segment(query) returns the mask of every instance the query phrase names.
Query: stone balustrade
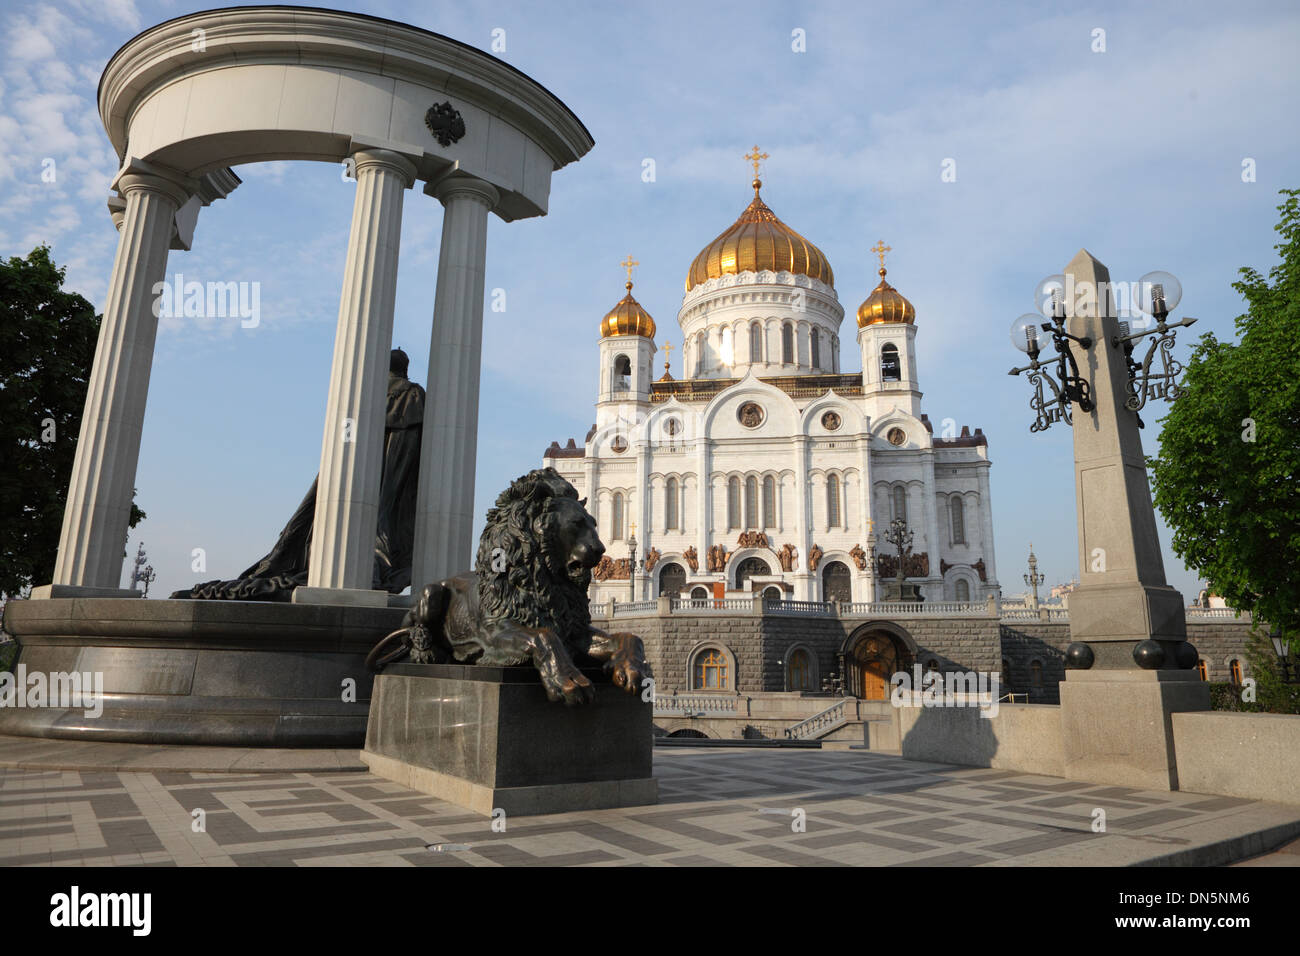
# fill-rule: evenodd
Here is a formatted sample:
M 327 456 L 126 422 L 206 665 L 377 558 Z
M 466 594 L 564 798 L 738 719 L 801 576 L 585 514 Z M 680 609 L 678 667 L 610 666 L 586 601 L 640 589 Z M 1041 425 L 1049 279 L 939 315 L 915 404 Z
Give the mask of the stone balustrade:
M 768 615 L 850 619 L 891 618 L 979 618 L 996 617 L 1005 622 L 1070 623 L 1068 608 L 1053 607 L 999 606 L 985 602 L 868 602 L 772 601 L 756 596 L 752 598 L 694 599 L 664 598 L 632 602 L 614 600 L 589 603 L 592 619 L 609 619 L 614 617 L 656 615 Z M 1251 622 L 1251 614 L 1228 608 L 1191 608 L 1186 611 L 1187 621 L 1206 621 L 1215 620 Z
M 683 694 L 685 695 L 656 696 L 654 703 L 654 715 L 659 716 L 720 715 L 736 717 L 741 699 L 737 696 L 720 694 Z
M 823 711 L 793 725 L 785 730 L 785 736 L 790 739 L 812 739 L 835 726 L 846 721 L 849 717 L 850 700 L 846 699 L 840 699 Z

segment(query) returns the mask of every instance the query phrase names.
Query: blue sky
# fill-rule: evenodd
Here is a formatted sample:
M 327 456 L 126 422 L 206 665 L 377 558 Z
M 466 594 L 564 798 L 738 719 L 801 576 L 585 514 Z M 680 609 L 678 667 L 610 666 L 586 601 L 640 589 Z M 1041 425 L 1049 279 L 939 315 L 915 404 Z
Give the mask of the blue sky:
M 1017 360 L 1006 330 L 1030 306 L 1034 285 L 1086 247 L 1125 281 L 1160 268 L 1180 277 L 1185 295 L 1176 315 L 1200 318 L 1194 330 L 1228 337 L 1244 303 L 1231 287 L 1240 266 L 1271 267 L 1279 189 L 1300 185 L 1298 11 L 1294 3 L 988 4 L 775 3 L 533 4 L 482 1 L 471 3 L 358 2 L 346 8 L 430 28 L 487 51 L 495 28 L 506 31 L 503 58 L 552 90 L 587 124 L 597 144 L 585 159 L 555 174 L 548 217 L 490 225 L 486 288 L 506 290 L 507 311 L 485 313 L 476 514 L 515 476 L 537 465 L 549 441 L 583 437 L 594 417 L 598 320 L 623 295 L 621 258 L 638 258 L 636 293 L 680 358 L 677 313 L 690 260 L 748 203 L 750 170 L 741 155 L 757 142 L 766 152 L 764 200 L 829 256 L 847 317 L 841 331 L 845 371 L 859 368 L 852 313 L 876 282 L 871 244 L 886 240 L 890 281 L 916 304 L 922 403 L 933 423 L 949 417 L 989 435 L 997 561 L 1005 595 L 1018 594 L 1030 540 L 1050 585 L 1077 573 L 1072 453 L 1067 428 L 1029 435 L 1028 383 L 1005 374 Z M 130 535 L 130 554 L 142 539 L 158 575 L 152 595 L 238 572 L 268 550 L 316 472 L 353 189 L 331 164 L 284 163 L 238 167 L 243 185 L 200 215 L 192 252 L 172 252 L 168 272 L 203 281 L 259 281 L 262 322 L 246 330 L 235 320 L 163 320 L 157 343 L 137 484 L 148 519 Z M 0 89 L 0 256 L 24 255 L 42 241 L 68 269 L 68 285 L 101 306 L 117 239 L 104 205 L 116 161 L 95 109 L 97 77 L 112 53 L 139 30 L 210 4 L 69 0 L 60 3 L 6 4 Z M 416 189 L 406 194 L 394 339 L 424 384 L 442 207 Z M 1200 584 L 1169 549 L 1169 531 L 1161 524 L 1168 578 L 1190 601 Z M 1147 409 L 1144 446 L 1154 453 L 1162 411 Z M 207 551 L 207 573 L 190 571 L 192 548 Z M 41 182 L 44 159 L 56 160 L 57 182 Z M 940 181 L 944 160 L 956 160 L 956 182 Z M 655 182 L 641 179 L 644 158 L 655 159 Z M 804 30 L 806 51 L 792 50 L 793 30 Z M 1242 162 L 1250 159 L 1257 181 L 1243 183 Z M 1096 29 L 1105 30 L 1105 52 L 1093 52 Z

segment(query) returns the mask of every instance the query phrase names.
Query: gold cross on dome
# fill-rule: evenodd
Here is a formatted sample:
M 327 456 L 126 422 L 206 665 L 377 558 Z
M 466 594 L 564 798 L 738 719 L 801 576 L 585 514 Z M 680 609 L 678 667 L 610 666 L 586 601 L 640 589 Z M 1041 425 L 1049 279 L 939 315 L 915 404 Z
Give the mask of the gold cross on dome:
M 880 262 L 880 268 L 884 271 L 884 261 L 885 253 L 892 251 L 892 247 L 884 245 L 883 240 L 878 240 L 877 244 L 870 249 L 869 251 L 878 255 Z
M 745 154 L 744 158 L 750 161 L 754 168 L 754 174 L 755 178 L 759 178 L 760 166 L 761 161 L 771 157 L 766 152 L 760 153 L 758 145 L 755 145 L 750 153 Z
M 665 369 L 667 372 L 670 362 L 670 358 L 673 347 L 670 342 L 666 341 L 662 346 L 665 354 Z
M 629 286 L 631 285 L 633 267 L 638 266 L 640 263 L 632 258 L 633 257 L 629 254 L 626 259 L 619 264 L 627 270 L 627 278 Z

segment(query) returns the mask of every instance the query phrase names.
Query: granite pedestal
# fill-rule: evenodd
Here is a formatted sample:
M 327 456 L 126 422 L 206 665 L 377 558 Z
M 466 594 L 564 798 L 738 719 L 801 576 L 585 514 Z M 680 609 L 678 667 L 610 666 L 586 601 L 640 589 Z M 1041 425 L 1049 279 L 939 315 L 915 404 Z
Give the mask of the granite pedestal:
M 405 609 L 261 602 L 100 598 L 55 598 L 7 603 L 4 624 L 22 646 L 18 660 L 28 674 L 83 674 L 102 681 L 102 713 L 95 715 L 82 706 L 0 706 L 0 734 L 155 744 L 298 747 L 358 747 L 364 740 L 372 677 L 364 667 L 365 655 L 382 637 L 399 626 Z
M 1065 778 L 1156 791 L 1179 790 L 1172 720 L 1173 713 L 1210 710 L 1210 689 L 1194 670 L 1169 669 L 1153 670 L 1068 670 L 1066 680 L 1059 685 Z
M 599 670 L 583 671 L 596 687 L 596 700 L 588 706 L 570 707 L 549 701 L 534 668 L 404 664 L 391 666 L 375 679 L 363 761 L 378 775 L 489 816 L 496 808 L 514 816 L 652 804 L 657 802 L 657 784 L 652 775 L 653 733 L 652 704 L 613 686 Z

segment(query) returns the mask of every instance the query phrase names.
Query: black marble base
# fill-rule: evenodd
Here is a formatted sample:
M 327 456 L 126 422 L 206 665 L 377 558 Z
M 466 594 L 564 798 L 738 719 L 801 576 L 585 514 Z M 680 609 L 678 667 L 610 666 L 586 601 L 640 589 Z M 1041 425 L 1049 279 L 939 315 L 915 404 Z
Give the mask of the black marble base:
M 0 734 L 142 743 L 293 747 L 358 747 L 364 740 L 373 677 L 364 668 L 365 655 L 383 636 L 399 626 L 404 609 L 223 601 L 70 598 L 8 602 L 4 626 L 23 645 L 17 662 L 29 673 L 80 673 L 103 681 L 102 713 L 97 716 L 80 706 L 0 707 Z
M 376 679 L 363 759 L 377 774 L 485 814 L 498 810 L 520 815 L 656 803 L 658 787 L 652 776 L 653 744 L 653 704 L 614 687 L 599 670 L 584 671 L 598 689 L 595 702 L 579 708 L 549 701 L 536 672 L 532 667 L 501 668 L 454 665 L 398 665 L 388 668 Z

